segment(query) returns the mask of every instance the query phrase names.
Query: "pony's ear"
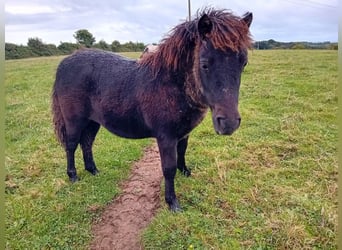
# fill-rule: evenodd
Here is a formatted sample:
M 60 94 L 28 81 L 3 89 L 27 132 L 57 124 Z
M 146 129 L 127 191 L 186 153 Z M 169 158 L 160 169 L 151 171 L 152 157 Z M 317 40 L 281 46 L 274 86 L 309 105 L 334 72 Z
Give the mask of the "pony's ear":
M 203 38 L 208 34 L 211 32 L 213 25 L 210 19 L 207 14 L 205 14 L 199 19 L 198 24 L 198 31 L 201 37 Z
M 247 12 L 247 14 L 246 12 L 242 18 L 242 20 L 249 28 L 252 22 L 253 16 L 253 14 L 251 12 Z

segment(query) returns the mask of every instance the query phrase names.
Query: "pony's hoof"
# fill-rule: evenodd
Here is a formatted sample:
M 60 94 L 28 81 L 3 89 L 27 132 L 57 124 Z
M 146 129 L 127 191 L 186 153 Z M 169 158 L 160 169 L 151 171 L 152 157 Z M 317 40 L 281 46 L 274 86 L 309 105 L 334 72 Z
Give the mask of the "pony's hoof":
M 188 169 L 184 169 L 183 171 L 183 175 L 187 177 L 190 177 L 191 175 L 191 171 Z
M 80 180 L 78 177 L 79 176 L 72 176 L 74 177 L 69 177 L 70 182 L 73 183 L 74 183 Z
M 92 169 L 90 170 L 86 169 L 87 171 L 91 173 L 91 174 L 95 176 L 95 175 L 99 174 L 99 171 L 95 168 L 96 169 Z
M 76 172 L 74 171 L 69 171 L 71 172 L 67 172 L 67 174 L 69 178 L 70 182 L 74 183 L 78 181 L 79 181 L 79 179 Z
M 177 200 L 176 200 L 171 204 L 169 204 L 169 209 L 170 207 L 171 212 L 178 213 L 178 212 L 182 212 L 182 209 L 179 204 Z

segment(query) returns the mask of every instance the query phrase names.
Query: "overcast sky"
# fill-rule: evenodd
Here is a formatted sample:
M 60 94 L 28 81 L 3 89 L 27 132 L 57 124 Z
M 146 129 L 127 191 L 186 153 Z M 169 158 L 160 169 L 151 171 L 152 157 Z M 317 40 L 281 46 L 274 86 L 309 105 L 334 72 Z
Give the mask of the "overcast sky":
M 170 29 L 184 20 L 188 17 L 188 0 L 166 0 L 160 1 L 142 0 L 31 0 L 5 0 L 5 41 L 13 43 L 26 45 L 29 37 L 38 37 L 45 43 L 52 43 L 58 45 L 62 42 L 76 42 L 72 35 L 79 29 L 87 29 L 93 34 L 97 42 L 104 39 L 108 44 L 117 39 L 122 43 L 130 41 L 148 43 L 158 43 Z M 191 0 L 191 12 L 193 16 L 197 9 L 207 6 L 229 9 L 239 16 L 248 11 L 253 12 L 254 17 L 251 30 L 254 40 L 258 41 L 272 39 L 285 42 L 292 41 L 302 41 L 321 42 L 325 41 L 338 42 L 338 0 L 222 0 Z

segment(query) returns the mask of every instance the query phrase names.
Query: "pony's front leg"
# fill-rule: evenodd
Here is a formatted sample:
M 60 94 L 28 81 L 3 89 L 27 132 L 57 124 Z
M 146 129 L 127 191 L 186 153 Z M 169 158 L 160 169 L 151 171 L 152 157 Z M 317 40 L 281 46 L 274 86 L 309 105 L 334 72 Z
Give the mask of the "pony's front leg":
M 177 168 L 177 140 L 161 139 L 157 139 L 161 159 L 162 169 L 165 181 L 165 200 L 169 206 L 170 210 L 174 212 L 180 211 L 181 208 L 176 197 L 174 185 L 174 179 L 176 174 Z
M 188 141 L 189 137 L 187 136 L 179 141 L 177 147 L 177 166 L 181 173 L 187 177 L 188 177 L 191 175 L 191 171 L 186 166 L 185 159 L 185 155 L 188 143 Z

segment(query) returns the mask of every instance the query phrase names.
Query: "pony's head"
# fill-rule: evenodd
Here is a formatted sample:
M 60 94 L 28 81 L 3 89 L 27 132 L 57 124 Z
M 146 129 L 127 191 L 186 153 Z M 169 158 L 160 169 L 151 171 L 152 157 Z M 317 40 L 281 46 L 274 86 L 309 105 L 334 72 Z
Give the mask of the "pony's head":
M 169 76 L 176 76 L 180 79 L 186 78 L 183 80 L 178 80 L 178 84 L 185 84 L 185 88 L 192 103 L 201 108 L 206 108 L 209 106 L 212 112 L 212 118 L 215 129 L 218 134 L 224 134 L 231 135 L 240 125 L 241 119 L 238 109 L 238 100 L 241 74 L 247 62 L 247 50 L 252 46 L 252 41 L 249 30 L 250 25 L 252 21 L 252 13 L 246 13 L 243 17 L 239 17 L 226 10 L 218 10 L 206 8 L 197 13 L 197 17 L 191 21 L 182 23 L 173 28 L 167 37 L 162 40 L 156 52 L 145 56 L 138 62 L 143 66 L 148 66 L 155 77 L 168 79 L 163 82 L 171 82 L 175 84 Z
M 198 76 L 196 80 L 200 82 L 200 89 L 206 103 L 210 108 L 212 112 L 212 119 L 216 133 L 224 135 L 230 135 L 240 126 L 241 118 L 238 109 L 238 103 L 241 74 L 247 63 L 247 50 L 251 45 L 251 39 L 249 33 L 249 27 L 252 21 L 252 13 L 247 13 L 241 18 L 234 16 L 226 11 L 212 11 L 203 14 L 198 18 L 197 25 L 198 34 L 200 41 L 196 46 L 197 54 L 193 70 Z

